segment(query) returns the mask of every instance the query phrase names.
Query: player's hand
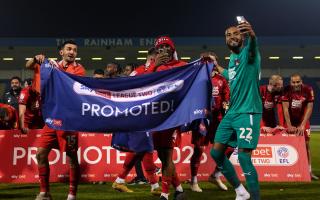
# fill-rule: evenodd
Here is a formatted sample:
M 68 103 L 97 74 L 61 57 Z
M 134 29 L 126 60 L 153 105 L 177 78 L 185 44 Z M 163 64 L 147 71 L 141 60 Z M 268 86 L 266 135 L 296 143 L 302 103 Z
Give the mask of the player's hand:
M 202 61 L 205 62 L 213 62 L 215 66 L 216 64 L 216 66 L 218 65 L 217 58 L 216 54 L 213 52 L 204 52 L 203 54 L 202 52 L 200 56 Z
M 297 132 L 297 128 L 293 126 L 288 126 L 288 130 L 287 128 L 288 132 L 287 130 L 288 134 L 296 134 Z
M 157 67 L 165 64 L 169 62 L 170 60 L 169 54 L 167 53 L 162 53 L 164 52 L 157 54 L 155 58 L 155 66 Z
M 305 127 L 301 125 L 302 126 L 297 127 L 297 133 L 295 133 L 299 136 L 305 135 L 304 134 Z
M 45 56 L 42 54 L 38 54 L 40 55 L 37 55 L 33 58 L 35 63 L 37 63 L 41 65 L 44 61 L 45 60 Z
M 227 111 L 229 108 L 229 102 L 225 101 L 221 104 L 223 105 L 223 109 Z
M 255 36 L 255 34 L 252 27 L 250 23 L 246 21 L 247 22 L 244 22 L 238 25 L 237 27 L 241 33 L 242 34 L 248 34 L 252 37 L 253 36 Z
M 277 125 L 275 128 L 275 129 L 284 130 L 285 128 L 283 126 Z
M 24 134 L 28 134 L 30 130 L 28 129 L 30 128 L 26 128 L 24 127 L 22 128 L 21 129 L 21 133 Z

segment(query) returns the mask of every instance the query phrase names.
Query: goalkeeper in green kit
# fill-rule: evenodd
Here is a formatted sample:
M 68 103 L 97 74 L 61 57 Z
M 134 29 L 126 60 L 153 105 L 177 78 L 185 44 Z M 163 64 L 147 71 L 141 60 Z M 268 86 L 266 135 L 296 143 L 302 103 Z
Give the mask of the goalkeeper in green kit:
M 260 131 L 260 123 L 262 115 L 262 103 L 259 91 L 260 71 L 260 66 L 261 60 L 256 37 L 251 25 L 247 21 L 243 21 L 237 26 L 231 26 L 225 32 L 226 43 L 231 52 L 228 69 L 223 68 L 218 64 L 214 54 L 206 53 L 202 55 L 203 60 L 212 60 L 220 73 L 229 81 L 230 91 L 230 104 L 229 109 L 219 125 L 215 136 L 214 145 L 211 151 L 211 155 L 220 170 L 231 185 L 235 188 L 236 194 L 236 200 L 244 200 L 249 199 L 260 200 L 260 192 L 257 172 L 251 161 L 251 153 L 257 147 Z M 239 162 L 246 179 L 246 183 L 249 193 L 241 183 L 237 175 L 233 166 L 224 153 L 225 150 L 228 145 L 239 148 L 238 155 Z

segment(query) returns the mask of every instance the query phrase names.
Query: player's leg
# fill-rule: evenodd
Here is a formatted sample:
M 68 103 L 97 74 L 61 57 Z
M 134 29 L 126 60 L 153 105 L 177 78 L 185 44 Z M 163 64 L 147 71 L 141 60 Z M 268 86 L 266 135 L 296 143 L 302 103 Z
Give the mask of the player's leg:
M 69 192 L 67 200 L 75 200 L 76 198 L 80 175 L 80 166 L 78 161 L 77 152 L 75 151 L 70 151 L 72 152 L 67 152 L 67 157 L 68 155 L 70 163 L 69 166 Z
M 213 159 L 214 159 L 216 163 L 218 168 L 222 173 L 231 185 L 234 187 L 237 194 L 237 199 L 241 200 L 242 199 L 249 199 L 249 195 L 246 190 L 241 183 L 238 177 L 232 164 L 229 160 L 225 154 L 226 149 L 228 145 L 235 146 L 235 143 L 236 139 L 234 135 L 234 131 L 232 127 L 233 119 L 234 121 L 234 116 L 233 114 L 229 114 L 227 113 L 225 117 L 224 117 L 219 125 L 216 133 L 213 147 L 210 152 Z
M 143 158 L 142 162 L 147 175 L 149 181 L 151 186 L 151 193 L 156 196 L 160 196 L 161 195 L 161 191 L 160 187 L 158 183 L 158 178 L 155 172 L 156 172 L 156 167 L 154 163 L 153 156 L 153 152 L 146 152 L 143 157 Z
M 37 195 L 36 200 L 50 200 L 51 198 L 49 186 L 50 169 L 49 165 L 48 156 L 50 152 L 51 149 L 39 147 L 38 146 L 36 156 L 38 164 L 39 179 L 40 187 L 40 193 Z
M 129 185 L 142 184 L 146 184 L 148 182 L 144 174 L 142 167 L 142 162 L 143 161 L 139 160 L 135 163 L 134 167 L 136 172 L 136 176 L 127 184 Z
M 205 147 L 206 146 L 202 146 L 195 144 L 194 145 L 194 150 L 193 154 L 191 158 L 190 164 L 191 176 L 191 181 L 190 186 L 192 191 L 198 192 L 202 192 L 202 189 L 199 187 L 197 179 L 197 176 L 200 164 L 201 157 L 204 151 Z
M 160 198 L 160 199 L 164 200 L 168 200 L 169 198 L 169 191 L 170 185 L 172 181 L 173 171 L 172 167 L 169 163 L 168 158 L 167 160 L 165 149 L 161 148 L 157 148 L 158 156 L 162 164 L 162 192 Z
M 36 142 L 37 144 L 37 151 L 36 155 L 38 166 L 39 177 L 40 189 L 40 193 L 37 195 L 36 200 L 51 200 L 49 185 L 50 169 L 49 165 L 48 156 L 52 148 L 54 148 L 58 147 L 57 138 L 56 132 L 53 130 L 46 127 L 41 134 L 41 137 L 38 138 Z
M 256 148 L 258 143 L 260 132 L 260 128 L 261 114 L 239 114 L 235 119 L 233 125 L 237 132 L 238 153 L 238 158 L 243 172 L 246 178 L 246 184 L 250 193 L 251 199 L 256 200 L 260 200 L 260 191 L 257 171 L 252 163 L 251 159 L 251 155 L 252 151 Z
M 214 183 L 219 188 L 224 191 L 227 191 L 228 189 L 226 185 L 222 182 L 221 178 L 223 175 L 220 170 L 219 170 L 217 166 L 216 165 L 214 172 L 210 175 L 208 180 L 210 181 L 208 182 Z M 234 150 L 234 148 L 229 146 L 228 146 L 225 151 L 225 154 L 228 159 L 229 159 L 232 154 Z
M 208 136 L 209 142 L 213 144 L 214 142 L 214 137 L 215 135 L 219 124 L 222 119 L 222 115 L 224 115 L 220 112 L 212 112 L 212 117 L 211 122 L 209 126 Z M 213 172 L 209 177 L 208 181 L 214 184 L 219 188 L 224 191 L 228 190 L 227 186 L 223 183 L 220 177 L 223 176 L 219 169 L 216 166 L 214 171 Z M 230 152 L 226 151 L 225 153 L 226 155 Z M 229 158 L 228 155 L 227 158 Z M 228 151 L 228 148 L 227 149 Z
M 184 195 L 182 186 L 181 185 L 180 181 L 176 173 L 175 166 L 173 162 L 172 155 L 173 157 L 173 148 L 160 148 L 162 149 L 157 149 L 158 153 L 158 155 L 162 163 L 162 192 L 160 198 L 161 199 L 168 199 L 169 193 L 170 184 L 172 184 L 175 189 L 174 199 L 181 198 L 178 196 L 182 196 Z
M 76 200 L 77 191 L 80 177 L 80 166 L 78 160 L 77 154 L 78 148 L 78 132 L 62 131 L 56 131 L 57 133 L 57 139 L 59 144 L 59 148 L 61 151 L 65 151 L 67 156 L 69 157 L 69 192 L 67 198 L 67 200 Z
M 113 182 L 112 188 L 121 192 L 134 192 L 128 188 L 127 187 L 125 184 L 125 180 L 127 176 L 134 166 L 137 161 L 142 159 L 144 153 L 140 153 L 128 152 L 127 151 L 125 161 L 123 165 L 123 168 L 121 172 L 118 176 L 114 183 Z

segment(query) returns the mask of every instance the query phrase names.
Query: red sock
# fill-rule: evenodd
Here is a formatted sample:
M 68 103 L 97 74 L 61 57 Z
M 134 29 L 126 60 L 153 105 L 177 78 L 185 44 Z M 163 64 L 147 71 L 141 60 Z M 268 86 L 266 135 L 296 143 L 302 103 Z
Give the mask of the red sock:
M 140 159 L 141 155 L 139 154 L 133 153 L 131 152 L 127 152 L 126 155 L 125 161 L 123 165 L 123 168 L 122 172 L 117 176 L 120 178 L 125 179 L 131 170 L 134 166 L 138 159 Z
M 197 176 L 198 171 L 200 164 L 200 160 L 203 152 L 203 148 L 196 146 L 194 148 L 194 152 L 191 158 L 190 167 L 191 171 L 191 175 L 192 177 Z
M 148 152 L 149 153 L 145 153 L 143 159 L 143 165 L 147 175 L 148 181 L 149 179 L 150 184 L 154 184 L 158 182 L 158 179 L 155 173 L 156 167 L 153 160 L 153 151 L 152 153 Z
M 174 188 L 177 188 L 181 183 L 178 177 L 176 172 L 175 172 L 173 177 L 172 178 L 172 184 Z
M 164 176 L 162 176 L 162 192 L 168 194 L 169 192 L 170 183 L 172 182 L 172 177 Z
M 80 176 L 80 169 L 79 165 L 74 165 L 76 166 L 70 167 L 69 172 L 69 194 L 71 194 L 75 196 L 76 196 L 77 190 L 78 185 Z
M 40 167 L 38 166 L 39 177 L 40 183 L 40 192 L 49 192 L 49 182 L 50 170 L 49 166 L 44 166 Z

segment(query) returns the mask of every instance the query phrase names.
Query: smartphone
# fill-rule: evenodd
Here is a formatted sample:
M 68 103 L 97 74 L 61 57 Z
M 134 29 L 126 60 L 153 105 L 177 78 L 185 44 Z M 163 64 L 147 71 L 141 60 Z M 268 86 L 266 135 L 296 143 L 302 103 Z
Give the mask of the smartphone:
M 244 16 L 237 16 L 236 19 L 239 25 L 240 24 L 246 22 L 246 18 L 245 20 Z

